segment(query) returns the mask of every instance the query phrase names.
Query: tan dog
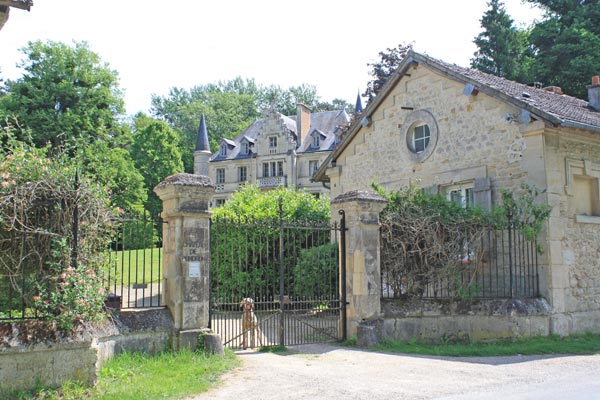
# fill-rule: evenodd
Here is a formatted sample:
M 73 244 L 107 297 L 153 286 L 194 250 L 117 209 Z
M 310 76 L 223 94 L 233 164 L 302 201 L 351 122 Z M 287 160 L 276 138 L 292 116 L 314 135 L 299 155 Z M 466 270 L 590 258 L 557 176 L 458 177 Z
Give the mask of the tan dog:
M 255 348 L 255 339 L 257 336 L 260 346 L 263 346 L 262 339 L 262 335 L 259 327 L 258 320 L 253 310 L 254 308 L 254 300 L 251 298 L 245 298 L 241 301 L 240 305 L 242 309 L 242 345 L 243 349 L 247 349 L 248 345 L 248 333 L 250 337 L 250 348 Z

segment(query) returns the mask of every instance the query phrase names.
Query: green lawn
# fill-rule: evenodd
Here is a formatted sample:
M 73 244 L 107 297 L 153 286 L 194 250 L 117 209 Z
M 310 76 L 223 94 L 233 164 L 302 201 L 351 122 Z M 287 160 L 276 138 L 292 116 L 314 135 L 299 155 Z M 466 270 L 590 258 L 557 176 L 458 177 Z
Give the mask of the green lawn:
M 111 257 L 110 280 L 112 284 L 116 280 L 117 285 L 123 284 L 128 285 L 132 283 L 146 283 L 159 282 L 162 278 L 162 248 L 153 248 L 151 249 L 145 249 L 111 252 Z
M 74 383 L 67 384 L 58 389 L 39 389 L 29 392 L 0 394 L 0 398 L 23 399 L 32 399 L 36 400 L 47 399 L 75 400 L 82 399 L 101 399 L 105 400 L 120 399 L 142 400 L 163 399 L 180 399 L 207 391 L 219 381 L 221 375 L 239 365 L 239 361 L 231 351 L 227 351 L 224 357 L 205 354 L 201 352 L 182 351 L 178 352 L 166 352 L 155 356 L 151 356 L 139 353 L 128 353 L 122 354 L 108 361 L 101 370 L 96 387 L 90 388 Z
M 502 340 L 486 343 L 459 343 L 429 344 L 413 341 L 407 343 L 392 341 L 387 341 L 369 349 L 380 351 L 428 355 L 459 357 L 482 356 L 536 355 L 553 354 L 600 354 L 600 335 L 588 333 L 586 334 L 563 337 L 555 335 L 545 337 L 541 336 L 515 340 Z

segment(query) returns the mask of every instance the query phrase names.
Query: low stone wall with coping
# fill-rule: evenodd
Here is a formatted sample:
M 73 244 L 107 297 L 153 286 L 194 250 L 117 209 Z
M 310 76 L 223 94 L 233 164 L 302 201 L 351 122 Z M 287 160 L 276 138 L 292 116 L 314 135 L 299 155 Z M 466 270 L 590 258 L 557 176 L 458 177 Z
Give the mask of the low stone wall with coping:
M 362 346 L 370 346 L 384 339 L 406 341 L 415 339 L 426 342 L 457 341 L 480 341 L 537 336 L 545 336 L 550 334 L 551 306 L 545 299 L 511 299 L 460 301 L 440 300 L 414 300 L 382 299 L 382 318 L 363 322 L 358 328 L 358 343 Z
M 10 323 L 0 323 L 0 392 L 14 390 L 32 388 L 37 385 L 57 387 L 68 381 L 77 381 L 87 384 L 92 384 L 96 382 L 99 370 L 106 361 L 122 352 L 143 352 L 151 354 L 170 349 L 172 345 L 173 322 L 168 309 L 148 309 L 144 310 L 115 312 L 106 322 L 75 333 L 67 338 L 55 330 L 52 324 L 39 321 L 30 321 Z

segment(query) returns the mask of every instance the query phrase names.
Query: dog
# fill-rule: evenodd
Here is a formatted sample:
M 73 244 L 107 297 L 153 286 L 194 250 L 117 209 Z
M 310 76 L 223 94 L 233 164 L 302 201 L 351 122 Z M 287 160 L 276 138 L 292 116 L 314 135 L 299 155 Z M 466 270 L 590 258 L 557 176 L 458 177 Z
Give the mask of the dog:
M 248 297 L 243 299 L 240 304 L 242 311 L 242 346 L 244 350 L 248 348 L 248 336 L 250 336 L 250 348 L 255 348 L 256 337 L 258 337 L 259 346 L 263 346 L 262 337 L 257 318 L 254 312 L 254 300 Z

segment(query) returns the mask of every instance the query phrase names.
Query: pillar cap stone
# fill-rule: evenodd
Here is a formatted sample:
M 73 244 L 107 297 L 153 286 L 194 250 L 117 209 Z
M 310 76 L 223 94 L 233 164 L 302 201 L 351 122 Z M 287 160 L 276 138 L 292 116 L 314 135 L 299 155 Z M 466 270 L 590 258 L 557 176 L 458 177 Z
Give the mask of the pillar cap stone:
M 177 173 L 179 174 L 172 175 L 166 178 L 155 187 L 154 190 L 161 189 L 167 186 L 184 186 L 205 187 L 214 188 L 214 185 L 208 176 L 190 174 L 188 173 Z
M 353 190 L 355 191 L 350 191 L 337 196 L 336 198 L 332 200 L 331 204 L 348 202 L 352 201 L 361 202 L 387 203 L 387 200 L 379 194 L 370 191 L 360 190 Z

